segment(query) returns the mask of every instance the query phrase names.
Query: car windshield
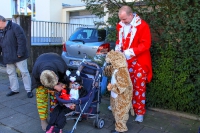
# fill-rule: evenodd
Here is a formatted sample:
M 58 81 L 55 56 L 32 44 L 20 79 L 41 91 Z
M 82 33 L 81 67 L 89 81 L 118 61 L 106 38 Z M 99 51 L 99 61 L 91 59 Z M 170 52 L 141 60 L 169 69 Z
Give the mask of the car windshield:
M 71 41 L 82 41 L 86 43 L 89 42 L 100 42 L 105 40 L 106 36 L 106 30 L 102 29 L 98 29 L 97 31 L 97 29 L 89 28 L 81 28 L 79 29 L 78 29 L 73 33 L 69 39 Z

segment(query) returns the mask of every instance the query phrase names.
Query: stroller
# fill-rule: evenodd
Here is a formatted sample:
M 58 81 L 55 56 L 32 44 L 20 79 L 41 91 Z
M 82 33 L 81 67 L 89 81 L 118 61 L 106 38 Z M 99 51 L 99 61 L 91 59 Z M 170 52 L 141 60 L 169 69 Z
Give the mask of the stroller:
M 71 131 L 67 131 L 66 133 L 73 133 L 79 121 L 81 121 L 84 119 L 94 119 L 93 124 L 95 127 L 100 129 L 104 127 L 105 121 L 104 123 L 104 119 L 100 118 L 99 117 L 100 112 L 99 110 L 99 106 L 101 102 L 101 90 L 102 72 L 103 68 L 99 67 L 96 63 L 89 62 L 85 62 L 83 61 L 79 67 L 80 74 L 83 80 L 83 85 L 84 87 L 87 91 L 87 95 L 84 97 L 80 98 L 77 100 L 62 100 L 57 93 L 56 97 L 59 103 L 65 104 L 72 103 L 76 104 L 76 106 L 75 110 L 71 112 L 66 114 L 66 120 L 76 120 L 76 121 Z

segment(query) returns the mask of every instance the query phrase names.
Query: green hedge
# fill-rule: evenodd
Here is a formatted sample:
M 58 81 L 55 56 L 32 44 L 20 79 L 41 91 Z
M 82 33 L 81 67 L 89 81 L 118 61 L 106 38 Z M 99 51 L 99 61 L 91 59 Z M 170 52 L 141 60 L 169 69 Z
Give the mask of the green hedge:
M 83 0 L 86 4 L 87 9 L 91 11 L 92 13 L 101 17 L 105 15 L 103 8 L 107 7 L 107 12 L 109 13 L 109 17 L 106 25 L 113 27 L 115 27 L 117 22 L 119 21 L 118 16 L 118 9 L 123 5 L 128 5 L 132 7 L 134 11 L 139 14 L 142 18 L 148 22 L 151 28 L 152 36 L 152 45 L 151 49 L 153 69 L 153 78 L 151 83 L 147 85 L 147 107 L 157 107 L 165 109 L 169 109 L 178 111 L 182 111 L 195 114 L 200 114 L 200 41 L 200 0 L 143 0 L 142 2 L 128 3 L 124 1 L 118 1 L 120 2 L 112 1 L 101 1 L 101 4 L 97 4 L 92 0 Z M 110 32 L 114 34 L 109 34 L 110 40 L 116 40 L 116 34 L 115 30 Z
M 165 1 L 160 2 L 148 2 L 147 5 L 152 9 L 151 13 L 144 11 L 148 9 L 143 8 L 141 13 L 144 19 L 147 20 L 151 27 L 154 38 L 158 38 L 153 40 L 151 51 L 152 55 L 153 71 L 153 78 L 152 82 L 148 85 L 147 94 L 147 105 L 150 107 L 156 107 L 169 109 L 191 113 L 196 114 L 200 114 L 200 47 L 200 12 L 199 7 L 200 9 L 199 1 L 191 0 L 185 0 L 175 1 L 171 0 Z

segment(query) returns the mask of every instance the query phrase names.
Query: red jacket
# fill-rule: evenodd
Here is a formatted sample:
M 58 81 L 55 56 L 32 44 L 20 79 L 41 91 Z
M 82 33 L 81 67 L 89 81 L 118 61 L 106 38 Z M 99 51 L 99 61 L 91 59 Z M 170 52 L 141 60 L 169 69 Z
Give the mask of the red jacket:
M 152 67 L 150 51 L 151 43 L 151 36 L 150 29 L 147 23 L 143 20 L 141 20 L 141 24 L 137 26 L 136 27 L 137 30 L 133 40 L 130 46 L 130 48 L 132 48 L 135 55 L 130 59 L 126 61 L 129 63 L 130 63 L 134 60 L 138 60 L 137 61 L 143 68 L 147 73 L 147 82 L 150 82 L 152 78 Z M 130 37 L 130 33 L 129 33 L 126 38 L 122 41 L 123 43 L 122 50 L 124 50 L 128 49 L 129 45 Z M 120 44 L 119 43 L 119 31 L 122 27 L 119 22 L 116 27 L 117 31 L 117 38 L 116 45 Z

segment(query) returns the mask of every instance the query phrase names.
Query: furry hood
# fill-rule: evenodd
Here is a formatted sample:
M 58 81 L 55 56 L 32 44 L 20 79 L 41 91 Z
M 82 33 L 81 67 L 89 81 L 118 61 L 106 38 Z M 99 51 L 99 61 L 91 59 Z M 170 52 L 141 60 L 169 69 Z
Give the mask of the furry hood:
M 123 67 L 127 67 L 127 64 L 126 59 L 123 53 L 117 51 L 111 50 L 111 51 L 107 53 L 106 57 L 105 61 L 106 59 L 106 63 L 111 63 L 111 64 L 113 67 L 115 69 Z

